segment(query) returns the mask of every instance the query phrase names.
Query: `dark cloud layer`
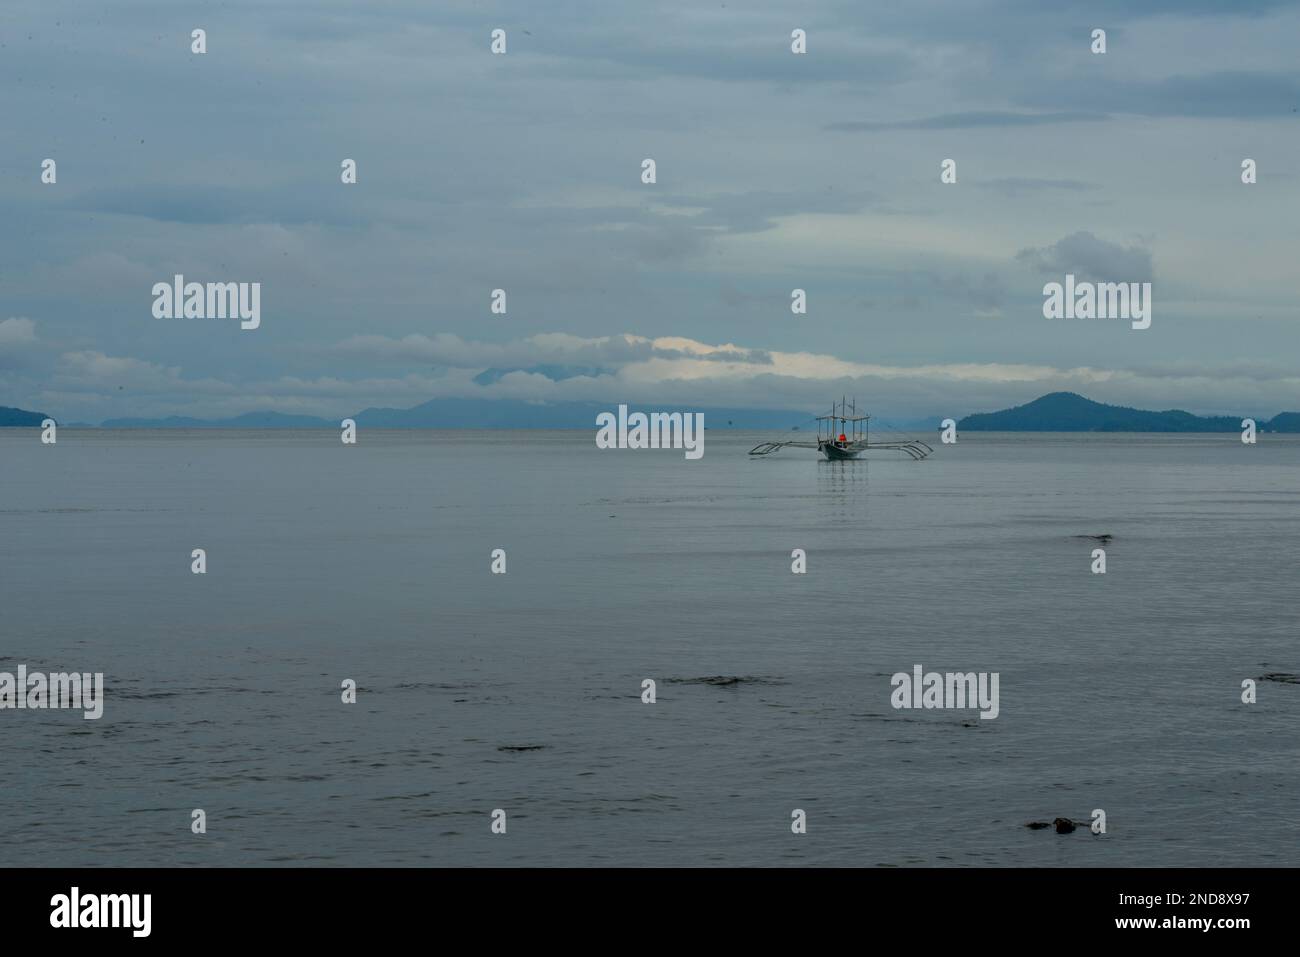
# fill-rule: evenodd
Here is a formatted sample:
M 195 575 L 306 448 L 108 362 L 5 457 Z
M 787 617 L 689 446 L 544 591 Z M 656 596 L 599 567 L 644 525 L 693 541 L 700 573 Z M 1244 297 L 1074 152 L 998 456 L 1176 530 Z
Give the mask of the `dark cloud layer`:
M 0 205 L 0 404 L 45 408 L 65 419 L 277 409 L 312 413 L 417 403 L 436 394 L 587 399 L 598 386 L 725 404 L 811 403 L 847 379 L 900 414 L 931 415 L 934 404 L 995 405 L 1067 385 L 1105 397 L 1195 408 L 1293 406 L 1294 375 L 1248 376 L 1219 357 L 1271 363 L 1300 350 L 1294 303 L 1300 76 L 1293 61 L 1300 9 L 1294 2 L 949 0 L 628 4 L 291 0 L 192 5 L 136 0 L 105 6 L 8 0 L 0 24 Z M 1156 321 L 1146 334 L 1041 320 L 1041 284 L 1054 274 L 1128 282 L 1150 278 L 1159 262 Z M 195 279 L 261 281 L 265 313 L 259 331 L 152 318 L 150 287 L 178 272 Z M 507 29 L 509 54 L 490 55 L 489 32 Z M 208 30 L 208 54 L 190 53 L 192 28 Z M 507 315 L 488 311 L 494 288 L 509 291 Z M 358 161 L 358 184 L 339 182 L 342 159 Z M 40 162 L 58 160 L 58 184 L 40 183 Z M 1108 53 L 1089 52 L 1092 29 L 1107 29 Z M 807 30 L 808 54 L 790 53 L 792 29 Z M 1259 183 L 1242 185 L 1240 163 L 1258 161 Z M 957 161 L 957 184 L 940 183 L 940 162 Z M 791 313 L 791 290 L 806 290 L 808 313 Z M 657 183 L 640 181 L 644 158 L 657 161 Z

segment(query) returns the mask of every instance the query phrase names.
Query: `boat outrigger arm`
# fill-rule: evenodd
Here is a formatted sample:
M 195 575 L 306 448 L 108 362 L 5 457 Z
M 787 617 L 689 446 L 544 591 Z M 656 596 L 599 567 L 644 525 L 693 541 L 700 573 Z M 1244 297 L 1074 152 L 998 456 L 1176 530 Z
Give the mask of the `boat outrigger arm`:
M 869 441 L 867 424 L 870 416 L 856 414 L 856 400 L 851 405 L 843 400 L 838 404 L 833 403 L 830 415 L 817 416 L 818 429 L 816 442 L 801 441 L 767 442 L 754 447 L 748 454 L 758 456 L 767 455 L 788 447 L 815 449 L 831 460 L 854 459 L 867 450 L 894 450 L 903 452 L 915 460 L 923 459 L 934 451 L 929 445 L 919 440 L 904 436 L 896 440 L 877 442 Z

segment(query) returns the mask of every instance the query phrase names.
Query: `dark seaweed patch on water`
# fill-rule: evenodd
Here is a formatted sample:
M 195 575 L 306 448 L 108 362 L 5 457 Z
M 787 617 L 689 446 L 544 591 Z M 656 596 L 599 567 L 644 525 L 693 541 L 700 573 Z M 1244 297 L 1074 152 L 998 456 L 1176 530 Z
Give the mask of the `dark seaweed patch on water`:
M 1034 830 L 1042 830 L 1051 827 L 1059 834 L 1065 834 L 1072 833 L 1078 829 L 1083 828 L 1090 831 L 1091 827 L 1087 821 L 1074 820 L 1066 817 L 1057 817 L 1052 822 L 1042 821 L 1035 821 L 1027 822 L 1024 827 Z
M 187 697 L 199 695 L 226 694 L 282 694 L 280 690 L 255 688 L 244 686 L 214 684 L 186 687 L 180 687 L 169 690 L 138 690 L 129 686 L 133 684 L 142 684 L 142 682 L 133 682 L 129 679 L 112 679 L 113 698 L 135 700 L 163 699 L 182 696 Z M 106 677 L 105 684 L 110 684 L 110 679 Z
M 509 746 L 498 746 L 497 750 L 504 752 L 524 752 L 541 750 L 545 748 L 545 745 L 531 745 Z
M 773 685 L 785 684 L 785 679 L 753 676 L 732 676 L 717 675 L 713 676 L 689 677 L 672 677 L 664 679 L 665 683 L 676 684 L 692 684 L 707 685 L 719 687 L 730 687 L 742 684 Z
M 1291 684 L 1300 684 L 1300 675 L 1290 673 L 1276 672 L 1271 672 L 1260 675 L 1257 680 Z
M 429 791 L 412 794 L 397 794 L 377 796 L 367 799 L 373 802 L 404 801 L 414 800 L 427 802 L 437 798 L 436 792 Z

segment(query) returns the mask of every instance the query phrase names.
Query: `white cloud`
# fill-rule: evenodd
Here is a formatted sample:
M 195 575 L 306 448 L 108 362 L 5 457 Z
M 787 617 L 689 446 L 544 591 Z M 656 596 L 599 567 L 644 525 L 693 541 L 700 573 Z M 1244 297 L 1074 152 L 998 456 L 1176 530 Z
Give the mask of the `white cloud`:
M 36 342 L 35 323 L 29 318 L 16 317 L 0 321 L 0 349 L 29 345 Z
M 436 359 L 441 369 L 385 376 L 327 374 L 238 381 L 186 376 L 181 367 L 88 350 L 63 353 L 47 386 L 36 394 L 43 407 L 64 418 L 182 415 L 214 418 L 264 410 L 331 416 L 350 414 L 372 406 L 409 407 L 440 397 L 545 401 L 627 401 L 672 406 L 725 406 L 809 411 L 819 409 L 840 393 L 854 396 L 879 417 L 955 416 L 1007 407 L 1058 390 L 1077 391 L 1104 402 L 1156 409 L 1179 407 L 1192 411 L 1267 414 L 1296 409 L 1300 376 L 1279 364 L 1262 368 L 1240 361 L 1207 363 L 1188 360 L 1153 362 L 1131 370 L 1025 363 L 925 363 L 910 365 L 852 361 L 825 353 L 752 350 L 735 343 L 715 344 L 684 337 L 646 337 L 628 334 L 594 338 L 546 333 L 500 343 L 471 342 L 452 335 L 390 339 L 376 336 L 341 344 L 344 356 L 357 349 L 422 366 Z M 475 381 L 481 371 L 506 368 L 491 380 Z
M 0 377 L 4 378 L 6 385 L 11 385 L 9 380 L 15 370 L 29 370 L 37 359 L 40 343 L 35 332 L 35 324 L 30 318 L 14 317 L 0 321 Z

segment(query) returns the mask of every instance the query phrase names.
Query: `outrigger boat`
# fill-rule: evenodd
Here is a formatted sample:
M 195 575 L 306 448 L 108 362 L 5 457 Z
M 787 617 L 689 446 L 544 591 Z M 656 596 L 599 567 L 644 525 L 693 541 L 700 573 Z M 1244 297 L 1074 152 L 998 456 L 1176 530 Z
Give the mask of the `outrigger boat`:
M 767 455 L 787 447 L 816 449 L 829 460 L 842 460 L 857 459 L 864 451 L 877 449 L 902 451 L 917 461 L 934 452 L 932 448 L 920 440 L 904 437 L 897 441 L 871 442 L 868 436 L 869 415 L 858 415 L 856 411 L 856 398 L 851 405 L 843 399 L 840 404 L 833 403 L 830 414 L 817 416 L 818 430 L 815 442 L 803 441 L 765 442 L 755 447 L 749 454 L 758 456 Z

